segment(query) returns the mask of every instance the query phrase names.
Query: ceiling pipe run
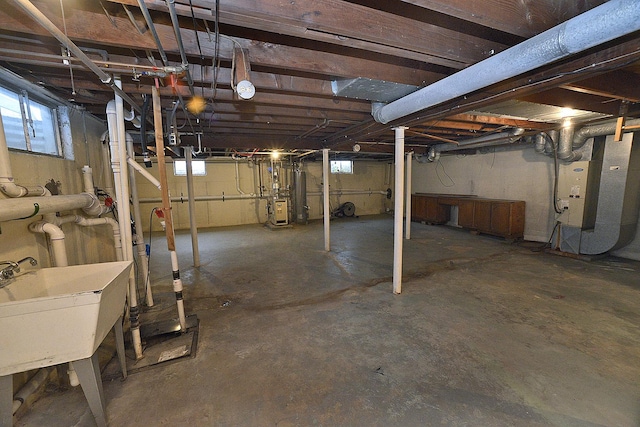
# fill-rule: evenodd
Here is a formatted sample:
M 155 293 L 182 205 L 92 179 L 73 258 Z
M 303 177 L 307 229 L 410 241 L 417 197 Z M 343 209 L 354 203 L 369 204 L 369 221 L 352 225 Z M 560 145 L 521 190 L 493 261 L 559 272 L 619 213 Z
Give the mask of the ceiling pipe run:
M 634 32 L 640 30 L 640 2 L 636 0 L 612 0 L 579 15 L 521 43 L 438 81 L 413 93 L 381 107 L 374 106 L 372 114 L 376 121 L 384 124 L 497 83 L 561 59 Z
M 509 130 L 494 134 L 486 135 L 461 141 L 456 144 L 451 143 L 439 144 L 432 146 L 432 149 L 437 153 L 460 150 L 467 149 L 471 149 L 497 145 L 511 144 L 519 140 L 521 135 L 526 131 L 522 128 L 513 128 Z
M 165 52 L 163 48 L 159 37 L 157 33 L 156 29 L 144 0 L 138 0 L 138 4 L 145 19 L 147 25 L 154 39 L 163 63 L 166 67 L 168 64 L 168 60 Z
M 194 86 L 191 74 L 189 68 L 189 64 L 187 59 L 185 50 L 182 39 L 181 33 L 180 26 L 174 3 L 174 0 L 165 0 L 169 11 L 172 23 L 182 62 L 182 65 L 185 69 L 188 84 L 190 91 L 191 96 L 194 96 Z
M 88 67 L 91 71 L 95 73 L 103 83 L 111 87 L 113 91 L 117 94 L 129 104 L 139 113 L 140 109 L 137 105 L 126 93 L 116 86 L 113 77 L 103 71 L 77 46 L 51 21 L 37 8 L 28 0 L 13 0 L 14 3 L 20 7 L 30 16 L 48 31 Z

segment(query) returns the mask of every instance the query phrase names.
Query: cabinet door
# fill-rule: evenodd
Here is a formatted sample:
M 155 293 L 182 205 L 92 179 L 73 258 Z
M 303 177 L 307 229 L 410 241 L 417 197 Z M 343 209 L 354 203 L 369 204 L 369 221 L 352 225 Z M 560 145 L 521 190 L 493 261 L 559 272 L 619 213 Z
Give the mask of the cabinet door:
M 475 201 L 474 206 L 474 228 L 481 232 L 490 233 L 491 231 L 491 201 Z
M 503 236 L 511 236 L 511 202 L 493 202 L 491 206 L 491 233 Z
M 423 221 L 424 213 L 423 215 L 424 209 L 424 198 L 416 195 L 411 195 L 411 219 L 414 221 Z
M 471 200 L 459 200 L 458 205 L 458 225 L 462 227 L 471 229 L 475 228 L 474 219 L 474 212 L 475 202 Z
M 449 206 L 440 204 L 437 197 L 428 197 L 426 204 L 426 209 L 427 217 L 426 221 L 431 223 L 438 224 L 442 224 L 446 223 L 449 219 L 450 215 L 450 210 Z

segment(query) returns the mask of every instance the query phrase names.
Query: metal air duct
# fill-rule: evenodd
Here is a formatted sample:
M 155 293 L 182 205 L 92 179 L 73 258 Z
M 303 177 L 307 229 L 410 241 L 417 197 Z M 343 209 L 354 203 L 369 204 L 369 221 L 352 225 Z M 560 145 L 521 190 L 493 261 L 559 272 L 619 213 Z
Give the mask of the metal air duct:
M 468 67 L 454 74 L 384 106 L 373 109 L 372 113 L 375 120 L 384 124 L 403 117 L 505 80 L 601 44 L 640 30 L 640 0 L 611 0 L 489 58 Z

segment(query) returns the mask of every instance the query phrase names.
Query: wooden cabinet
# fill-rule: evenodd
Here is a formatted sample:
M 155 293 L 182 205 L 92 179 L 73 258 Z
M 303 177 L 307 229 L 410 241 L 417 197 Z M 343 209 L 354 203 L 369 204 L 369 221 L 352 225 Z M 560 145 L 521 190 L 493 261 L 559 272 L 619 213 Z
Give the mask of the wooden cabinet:
M 525 201 L 493 201 L 491 204 L 491 228 L 488 233 L 508 238 L 522 238 L 524 233 Z
M 450 215 L 450 211 L 448 207 L 438 202 L 438 196 L 413 194 L 412 197 L 412 220 L 424 222 L 432 224 L 443 224 L 449 221 Z
M 474 203 L 474 223 L 472 228 L 478 230 L 479 232 L 490 233 L 491 229 L 492 201 L 488 200 L 479 200 Z
M 462 227 L 471 229 L 475 228 L 475 200 L 460 200 L 458 204 L 458 225 Z
M 525 211 L 525 201 L 520 201 L 488 199 L 465 196 L 457 196 L 422 194 L 413 194 L 412 199 L 412 220 L 435 224 L 443 224 L 449 221 L 451 206 L 458 206 L 458 226 L 484 233 L 503 237 L 507 239 L 515 239 L 524 237 Z

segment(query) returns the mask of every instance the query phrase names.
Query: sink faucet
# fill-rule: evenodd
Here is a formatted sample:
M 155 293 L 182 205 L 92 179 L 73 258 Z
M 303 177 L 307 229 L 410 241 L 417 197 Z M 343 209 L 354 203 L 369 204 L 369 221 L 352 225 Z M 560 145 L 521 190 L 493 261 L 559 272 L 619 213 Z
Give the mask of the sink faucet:
M 0 266 L 5 265 L 7 266 L 0 270 L 0 281 L 5 281 L 14 277 L 15 273 L 19 273 L 21 270 L 19 265 L 27 261 L 33 266 L 37 266 L 37 260 L 32 257 L 26 257 L 16 262 L 12 261 L 0 261 Z

